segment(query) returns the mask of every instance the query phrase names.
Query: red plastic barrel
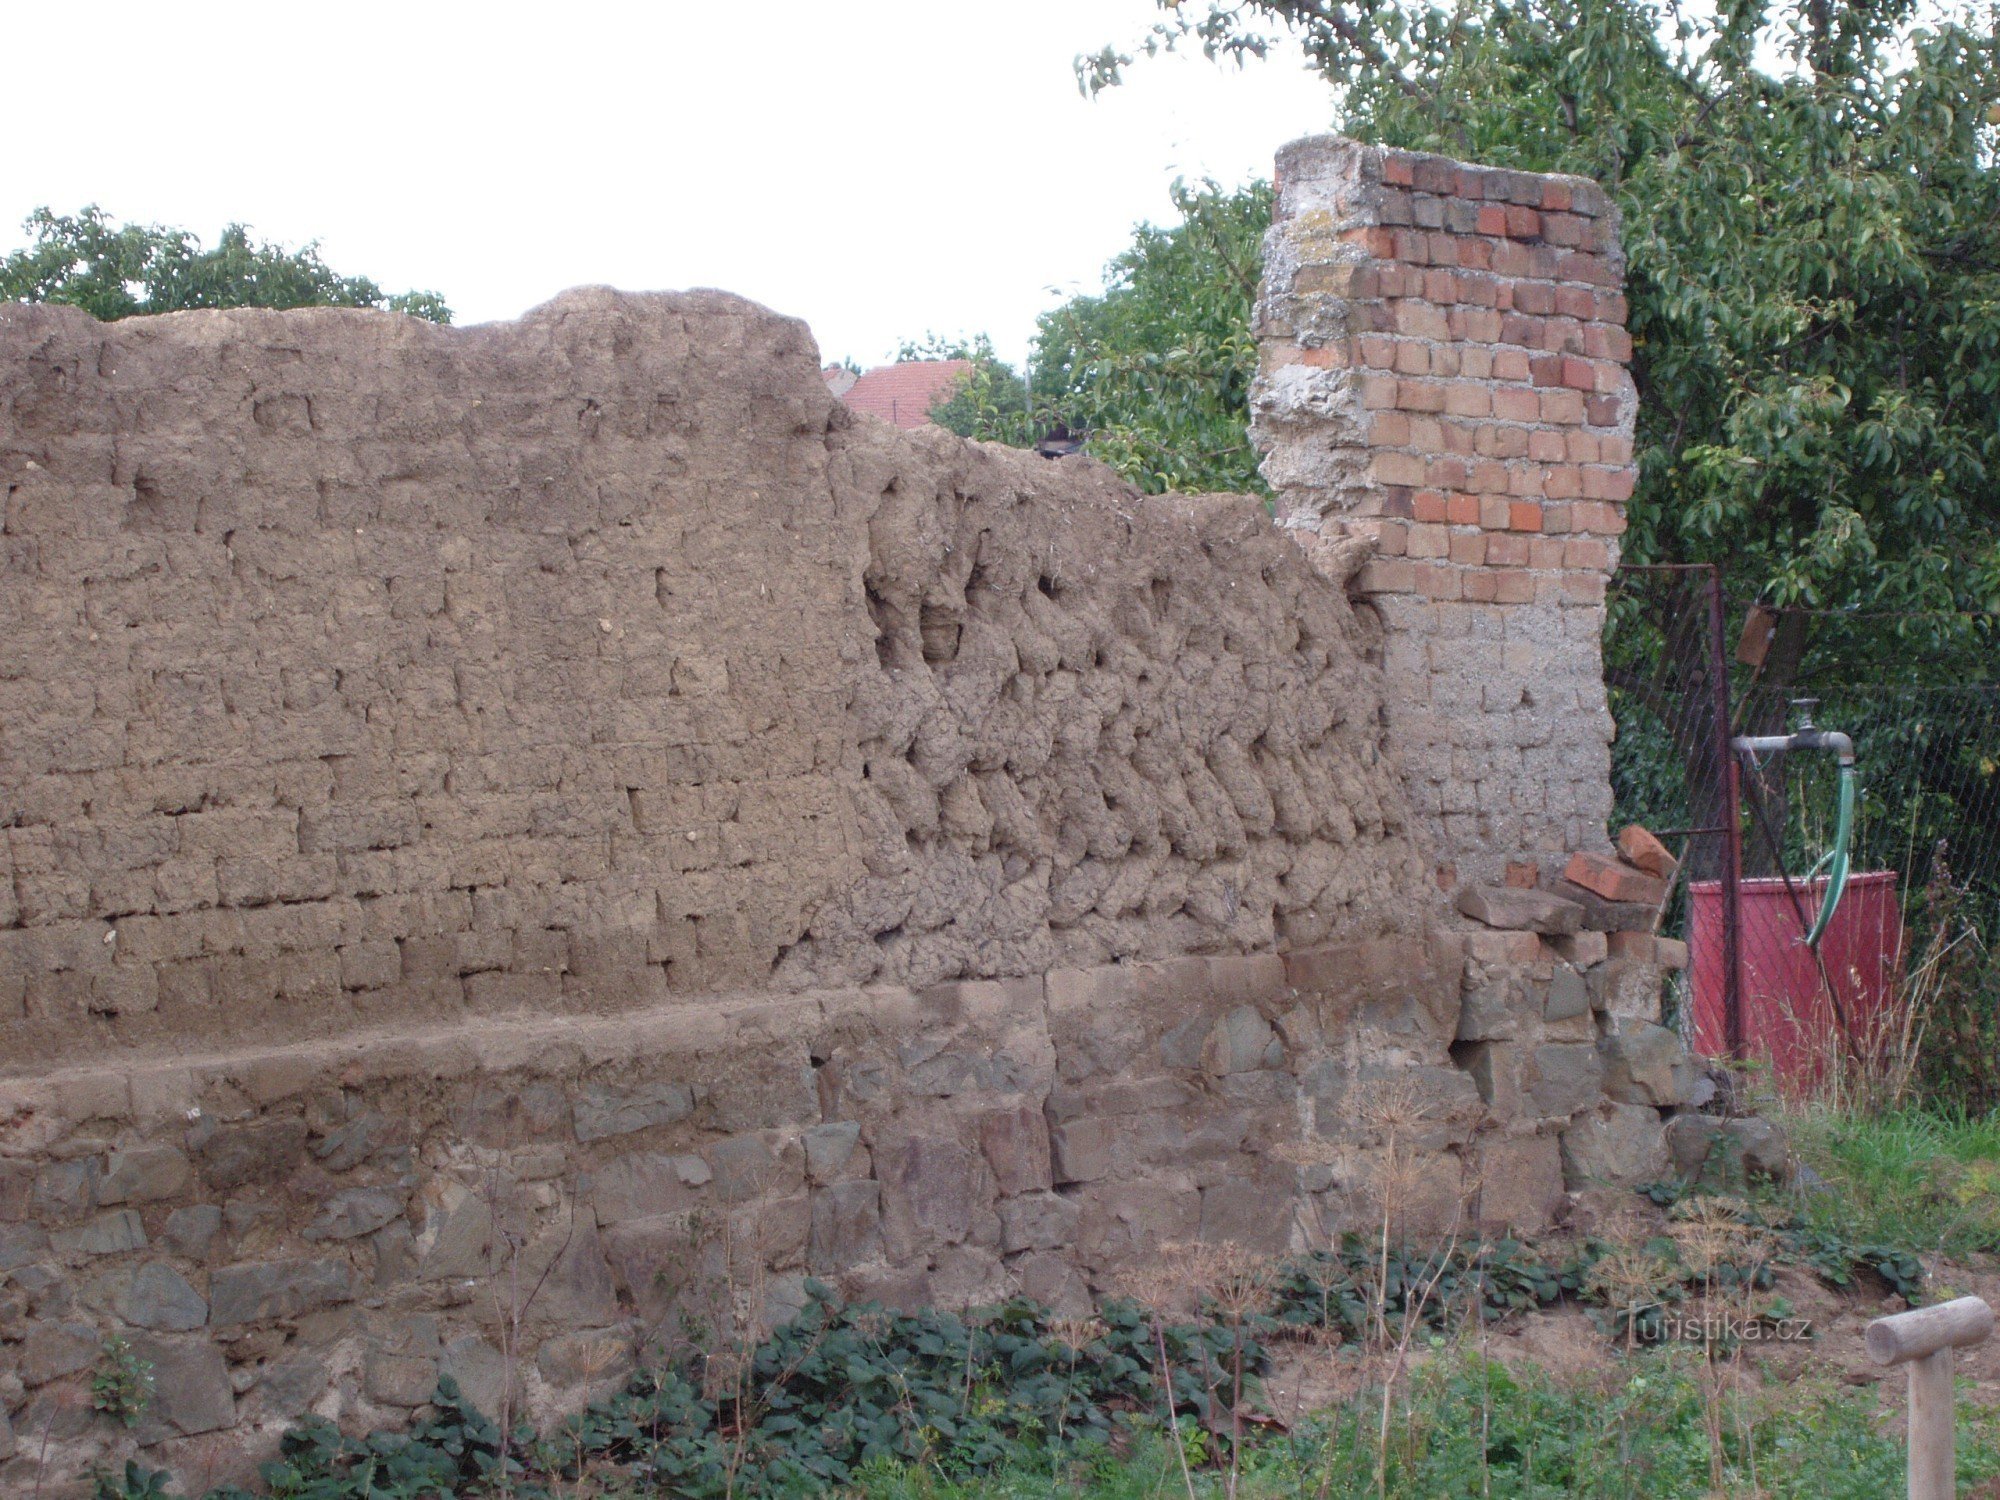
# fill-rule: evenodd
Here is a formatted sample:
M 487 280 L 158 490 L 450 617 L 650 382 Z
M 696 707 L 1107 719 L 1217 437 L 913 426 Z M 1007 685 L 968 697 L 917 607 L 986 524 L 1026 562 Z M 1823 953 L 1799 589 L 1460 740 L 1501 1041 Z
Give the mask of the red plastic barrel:
M 1855 1050 L 1866 1056 L 1878 1056 L 1901 1022 L 1898 997 L 1903 933 L 1894 870 L 1853 874 L 1816 957 L 1804 940 L 1824 895 L 1825 881 L 1793 881 L 1789 893 L 1782 878 L 1754 878 L 1741 881 L 1741 997 L 1745 1050 L 1748 1057 L 1769 1059 L 1780 1087 L 1792 1094 L 1811 1091 L 1837 1050 L 1842 1015 Z M 1690 968 L 1697 1048 L 1706 1055 L 1727 1055 L 1725 913 L 1721 881 L 1691 882 Z

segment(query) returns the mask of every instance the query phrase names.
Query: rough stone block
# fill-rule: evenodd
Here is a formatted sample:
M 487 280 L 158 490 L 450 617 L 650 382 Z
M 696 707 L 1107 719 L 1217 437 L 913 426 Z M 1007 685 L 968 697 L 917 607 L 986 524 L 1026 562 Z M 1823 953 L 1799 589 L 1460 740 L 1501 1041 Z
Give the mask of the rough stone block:
M 1546 1228 L 1564 1197 L 1561 1147 L 1557 1136 L 1540 1134 L 1521 1136 L 1488 1136 L 1481 1141 L 1476 1159 L 1479 1185 L 1477 1204 L 1479 1222 L 1484 1226 L 1509 1228 L 1530 1233 Z
M 1789 1181 L 1792 1163 L 1784 1132 L 1773 1123 L 1758 1117 L 1725 1117 L 1682 1112 L 1667 1125 L 1667 1140 L 1675 1168 L 1682 1177 L 1712 1191 L 1739 1191 L 1751 1180 Z
M 297 1316 L 350 1301 L 354 1294 L 353 1273 L 346 1260 L 331 1258 L 294 1258 L 269 1262 L 232 1265 L 217 1269 L 210 1279 L 211 1325 L 221 1327 Z
M 1458 909 L 1466 915 L 1495 928 L 1561 936 L 1577 933 L 1583 922 L 1583 909 L 1575 903 L 1543 891 L 1506 886 L 1474 885 L 1462 889 L 1457 900 Z
M 1658 917 L 1658 906 L 1642 903 L 1610 901 L 1588 888 L 1566 880 L 1556 886 L 1556 893 L 1582 907 L 1584 911 L 1584 926 L 1586 930 L 1602 934 L 1625 932 L 1651 932 Z
M 1631 1187 L 1658 1180 L 1666 1174 L 1670 1161 L 1662 1121 L 1656 1110 L 1642 1105 L 1607 1103 L 1575 1120 L 1560 1135 L 1565 1186 L 1574 1191 L 1597 1187 Z

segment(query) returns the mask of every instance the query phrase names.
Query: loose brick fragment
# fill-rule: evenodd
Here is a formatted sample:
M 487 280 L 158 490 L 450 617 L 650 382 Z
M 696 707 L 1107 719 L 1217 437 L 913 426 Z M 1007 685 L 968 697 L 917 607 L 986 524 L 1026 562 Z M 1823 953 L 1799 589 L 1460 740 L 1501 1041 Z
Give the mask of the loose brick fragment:
M 1565 878 L 1611 902 L 1659 906 L 1667 895 L 1664 881 L 1635 868 L 1614 857 L 1589 851 L 1579 851 L 1572 855 L 1564 871 Z

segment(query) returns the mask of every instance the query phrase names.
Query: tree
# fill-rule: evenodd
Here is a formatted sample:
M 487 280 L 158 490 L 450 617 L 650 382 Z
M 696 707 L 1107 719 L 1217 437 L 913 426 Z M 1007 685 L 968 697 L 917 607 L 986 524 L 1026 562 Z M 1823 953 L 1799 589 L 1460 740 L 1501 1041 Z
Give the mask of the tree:
M 1026 378 L 993 357 L 989 341 L 947 346 L 933 340 L 925 357 L 968 357 L 975 372 L 931 412 L 934 420 L 964 435 L 1027 446 L 1056 427 L 1088 436 L 1088 449 L 1148 492 L 1208 490 L 1263 492 L 1246 427 L 1248 391 L 1258 358 L 1251 320 L 1260 266 L 1260 242 L 1271 216 L 1268 186 L 1230 193 L 1209 181 L 1193 188 L 1177 182 L 1171 192 L 1181 221 L 1165 228 L 1141 224 L 1130 246 L 1110 263 L 1103 293 L 1075 298 L 1041 316 Z
M 1344 130 L 1368 140 L 1524 169 L 1581 173 L 1603 183 L 1623 209 L 1639 412 L 1640 485 L 1631 505 L 1628 561 L 1727 561 L 1734 585 L 1781 604 L 1921 611 L 1934 649 L 1986 651 L 2000 600 L 2000 191 L 1989 112 L 2000 97 L 2000 29 L 1969 14 L 1921 23 L 1913 0 L 1733 0 L 1708 17 L 1636 0 L 1217 0 L 1207 9 L 1157 0 L 1166 17 L 1146 40 L 1147 51 L 1197 45 L 1214 59 L 1263 57 L 1281 32 L 1296 36 L 1335 91 Z M 1079 63 L 1086 88 L 1111 85 L 1132 58 L 1110 51 Z
M 43 206 L 23 223 L 33 243 L 0 259 L 0 299 L 76 305 L 101 320 L 200 308 L 337 306 L 383 308 L 449 324 L 451 311 L 435 291 L 388 295 L 368 277 L 341 277 L 322 261 L 315 241 L 293 251 L 270 243 L 252 243 L 245 225 L 227 225 L 211 251 L 188 231 L 153 225 L 118 225 L 93 204 L 74 216 L 57 215 Z

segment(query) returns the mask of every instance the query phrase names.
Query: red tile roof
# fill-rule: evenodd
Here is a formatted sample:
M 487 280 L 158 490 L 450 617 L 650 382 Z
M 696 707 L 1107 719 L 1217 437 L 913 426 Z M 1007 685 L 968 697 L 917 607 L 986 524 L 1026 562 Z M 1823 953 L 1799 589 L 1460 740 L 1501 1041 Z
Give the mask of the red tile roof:
M 959 378 L 975 369 L 972 362 L 964 360 L 906 361 L 870 369 L 840 396 L 850 408 L 870 413 L 900 427 L 911 428 L 928 424 L 931 404 L 948 393 Z

